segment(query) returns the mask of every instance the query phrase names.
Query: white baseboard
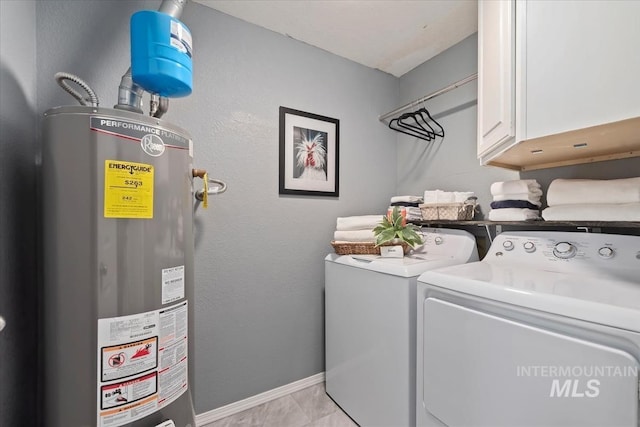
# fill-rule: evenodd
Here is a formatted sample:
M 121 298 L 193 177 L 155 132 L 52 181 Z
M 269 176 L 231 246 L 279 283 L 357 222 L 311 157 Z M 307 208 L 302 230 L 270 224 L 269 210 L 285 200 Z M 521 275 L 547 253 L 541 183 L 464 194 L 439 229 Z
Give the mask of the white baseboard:
M 218 420 L 235 414 L 295 392 L 322 382 L 325 380 L 325 373 L 321 372 L 312 376 L 296 381 L 239 401 L 203 413 L 196 416 L 196 426 L 200 427 Z

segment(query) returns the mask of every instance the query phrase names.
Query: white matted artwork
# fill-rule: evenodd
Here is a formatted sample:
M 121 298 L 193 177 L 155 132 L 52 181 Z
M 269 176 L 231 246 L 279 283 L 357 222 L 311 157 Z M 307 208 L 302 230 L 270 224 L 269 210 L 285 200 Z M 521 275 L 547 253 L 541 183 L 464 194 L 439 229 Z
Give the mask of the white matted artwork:
M 327 196 L 339 197 L 339 120 L 306 112 L 280 107 L 280 159 L 279 194 Z

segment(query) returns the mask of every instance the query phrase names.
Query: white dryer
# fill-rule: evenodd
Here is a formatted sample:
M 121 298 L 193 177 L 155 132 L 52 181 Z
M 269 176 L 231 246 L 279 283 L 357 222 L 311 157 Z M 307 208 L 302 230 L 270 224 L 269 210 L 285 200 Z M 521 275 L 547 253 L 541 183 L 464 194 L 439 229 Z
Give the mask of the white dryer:
M 409 427 L 415 425 L 416 292 L 417 276 L 430 269 L 478 260 L 475 238 L 464 230 L 422 228 L 425 245 L 405 257 L 396 259 L 367 255 L 328 255 L 325 259 L 325 336 L 326 392 L 347 414 L 361 426 Z
M 417 358 L 417 426 L 542 426 L 546 427 L 639 426 L 640 308 L 640 236 L 555 232 L 510 232 L 498 235 L 484 259 L 478 262 L 426 272 L 419 278 L 417 307 L 418 329 Z

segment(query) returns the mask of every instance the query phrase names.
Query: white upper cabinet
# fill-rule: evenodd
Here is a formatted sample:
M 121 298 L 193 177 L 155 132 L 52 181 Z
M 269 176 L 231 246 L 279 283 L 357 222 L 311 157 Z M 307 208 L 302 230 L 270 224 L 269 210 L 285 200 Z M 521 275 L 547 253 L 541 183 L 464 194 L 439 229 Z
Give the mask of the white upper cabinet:
M 526 138 L 529 139 L 640 116 L 640 1 L 530 1 L 526 3 L 526 82 L 527 92 L 526 115 L 527 121 Z
M 479 4 L 478 156 L 482 163 L 524 170 L 636 156 L 640 155 L 640 1 L 482 0 Z
M 515 135 L 515 70 L 514 66 L 515 44 L 515 37 L 514 2 L 510 1 L 491 0 L 479 1 L 478 7 L 479 25 L 478 40 L 479 46 L 478 54 L 479 58 L 478 77 L 478 155 L 483 156 L 497 148 L 507 146 L 513 142 Z

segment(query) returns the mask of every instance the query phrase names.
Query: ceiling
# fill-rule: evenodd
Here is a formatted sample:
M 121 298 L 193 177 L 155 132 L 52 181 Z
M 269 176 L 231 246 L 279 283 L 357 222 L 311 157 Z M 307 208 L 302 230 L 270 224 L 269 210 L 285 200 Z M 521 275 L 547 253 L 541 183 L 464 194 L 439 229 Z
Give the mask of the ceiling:
M 198 3 L 251 23 L 285 35 L 364 65 L 399 77 L 477 31 L 477 0 L 192 0 Z

